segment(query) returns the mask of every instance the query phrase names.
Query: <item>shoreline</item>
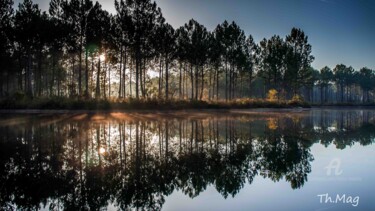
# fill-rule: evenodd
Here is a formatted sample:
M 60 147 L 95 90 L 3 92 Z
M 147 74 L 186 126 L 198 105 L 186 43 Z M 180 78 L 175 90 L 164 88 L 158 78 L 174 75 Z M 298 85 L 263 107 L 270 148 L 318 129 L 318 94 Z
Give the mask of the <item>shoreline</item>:
M 13 113 L 27 114 L 40 113 L 62 114 L 67 113 L 102 113 L 125 112 L 140 112 L 144 113 L 189 111 L 194 112 L 201 111 L 210 112 L 245 111 L 276 111 L 280 112 L 285 111 L 298 111 L 310 109 L 375 109 L 375 103 L 360 103 L 356 104 L 346 103 L 319 104 L 309 103 L 302 101 L 294 101 L 290 100 L 276 101 L 261 99 L 249 99 L 249 98 L 226 101 L 183 100 L 143 99 L 138 100 L 132 99 L 124 101 L 98 100 L 86 100 L 59 98 L 51 98 L 53 99 L 13 100 L 15 99 L 0 100 L 0 114 Z
M 0 115 L 7 114 L 78 114 L 82 113 L 93 114 L 100 113 L 104 114 L 111 113 L 181 113 L 197 112 L 208 113 L 234 113 L 249 112 L 253 113 L 274 112 L 286 113 L 291 112 L 303 112 L 315 110 L 358 110 L 356 109 L 365 110 L 375 110 L 375 106 L 312 106 L 309 108 L 296 107 L 284 108 L 196 108 L 174 109 L 98 109 L 94 110 L 90 109 L 4 109 L 0 108 Z

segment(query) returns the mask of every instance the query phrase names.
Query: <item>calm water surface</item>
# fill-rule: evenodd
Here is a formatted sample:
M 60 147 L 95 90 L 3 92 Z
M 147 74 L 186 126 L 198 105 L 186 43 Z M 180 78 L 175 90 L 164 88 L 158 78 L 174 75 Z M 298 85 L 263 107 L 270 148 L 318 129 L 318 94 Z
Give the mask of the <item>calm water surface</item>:
M 304 111 L 229 111 L 209 112 L 187 111 L 156 113 L 56 114 L 0 114 L 0 209 L 11 210 L 199 210 L 375 210 L 375 110 L 353 110 L 313 109 Z

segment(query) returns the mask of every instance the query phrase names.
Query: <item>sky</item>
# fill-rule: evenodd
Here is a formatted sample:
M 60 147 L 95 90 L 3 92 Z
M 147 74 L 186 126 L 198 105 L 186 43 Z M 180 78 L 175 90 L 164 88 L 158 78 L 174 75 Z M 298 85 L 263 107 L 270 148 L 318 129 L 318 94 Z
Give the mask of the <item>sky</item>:
M 264 38 L 269 38 L 276 34 L 284 37 L 289 34 L 293 27 L 301 28 L 309 37 L 309 42 L 312 46 L 312 53 L 315 57 L 315 61 L 311 64 L 315 69 L 320 69 L 326 66 L 333 68 L 338 64 L 344 64 L 348 66 L 352 66 L 358 70 L 363 67 L 375 68 L 375 0 L 156 0 L 157 5 L 161 8 L 164 16 L 169 23 L 175 28 L 182 26 L 192 18 L 212 30 L 219 24 L 226 20 L 230 22 L 234 21 L 244 30 L 247 35 L 251 34 L 257 43 Z M 114 5 L 114 0 L 99 0 L 105 10 L 115 14 Z M 48 10 L 49 0 L 34 0 L 34 2 L 39 4 L 42 10 Z M 21 0 L 15 0 L 17 6 Z

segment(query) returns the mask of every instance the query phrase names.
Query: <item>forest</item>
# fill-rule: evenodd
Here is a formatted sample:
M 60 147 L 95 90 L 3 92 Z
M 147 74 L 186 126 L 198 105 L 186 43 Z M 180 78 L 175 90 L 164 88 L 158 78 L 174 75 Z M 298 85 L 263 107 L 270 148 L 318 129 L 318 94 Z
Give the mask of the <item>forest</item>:
M 308 37 L 302 29 L 292 28 L 290 34 L 284 38 L 277 35 L 256 43 L 251 34 L 247 34 L 234 22 L 223 21 L 212 32 L 194 19 L 176 29 L 166 22 L 161 9 L 152 0 L 114 0 L 116 12 L 113 14 L 103 9 L 100 3 L 89 0 L 50 0 L 48 11 L 43 11 L 31 0 L 25 0 L 17 6 L 12 0 L 1 0 L 0 5 L 0 98 L 2 107 L 11 107 L 12 102 L 41 99 L 119 102 L 125 102 L 132 100 L 221 102 L 226 103 L 231 102 L 259 100 L 284 101 L 303 101 L 312 104 L 370 104 L 374 102 L 375 88 L 375 71 L 366 67 L 356 70 L 350 66 L 342 64 L 317 70 L 311 66 L 314 59 Z

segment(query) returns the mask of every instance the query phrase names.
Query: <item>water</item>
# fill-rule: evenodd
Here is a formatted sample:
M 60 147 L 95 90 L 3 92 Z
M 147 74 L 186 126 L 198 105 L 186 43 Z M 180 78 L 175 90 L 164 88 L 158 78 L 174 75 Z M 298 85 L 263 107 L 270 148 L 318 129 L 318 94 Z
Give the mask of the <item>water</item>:
M 130 209 L 147 210 L 315 210 L 375 210 L 375 183 L 373 177 L 375 173 L 375 110 L 355 110 L 313 109 L 309 110 L 285 110 L 281 111 L 265 110 L 203 112 L 189 111 L 154 113 L 128 113 L 84 114 L 80 113 L 62 114 L 0 114 L 0 186 L 0 208 L 7 210 L 17 209 L 34 210 L 126 210 Z

